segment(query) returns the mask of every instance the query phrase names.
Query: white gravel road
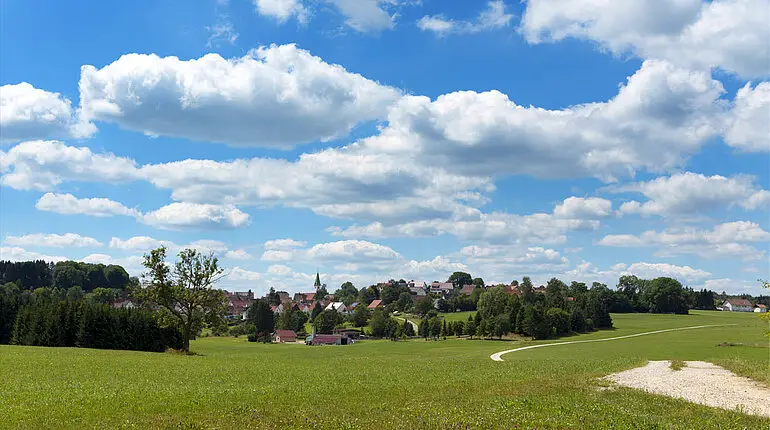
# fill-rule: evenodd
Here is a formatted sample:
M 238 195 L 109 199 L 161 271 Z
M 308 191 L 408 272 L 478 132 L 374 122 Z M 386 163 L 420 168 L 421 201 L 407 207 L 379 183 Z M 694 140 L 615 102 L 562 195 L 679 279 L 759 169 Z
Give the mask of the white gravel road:
M 683 399 L 688 401 L 722 409 L 737 410 L 745 413 L 770 417 L 770 389 L 748 378 L 737 376 L 728 370 L 710 363 L 701 361 L 687 361 L 685 367 L 677 371 L 670 369 L 670 361 L 650 361 L 647 365 L 607 376 L 603 378 L 622 386 L 643 390 L 647 392 Z

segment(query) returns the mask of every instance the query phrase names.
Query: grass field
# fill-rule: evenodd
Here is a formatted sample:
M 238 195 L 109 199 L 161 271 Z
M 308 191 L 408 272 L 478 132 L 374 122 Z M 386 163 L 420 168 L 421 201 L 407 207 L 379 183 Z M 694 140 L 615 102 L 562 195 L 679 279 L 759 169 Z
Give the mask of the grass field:
M 475 316 L 476 312 L 474 311 L 462 311 L 464 312 L 442 313 L 438 315 L 448 321 L 467 321 L 469 316 Z
M 770 385 L 768 338 L 762 337 L 763 323 L 753 314 L 697 312 L 687 316 L 653 315 L 613 315 L 617 329 L 572 337 L 576 339 L 603 338 L 667 328 L 712 324 L 733 324 L 737 326 L 673 332 L 608 342 L 557 346 L 506 354 L 503 362 L 492 362 L 489 354 L 527 344 L 522 342 L 451 340 L 443 341 L 366 341 L 344 347 L 309 347 L 302 345 L 267 345 L 247 343 L 244 338 L 206 338 L 192 342 L 197 356 L 77 349 L 0 346 L 0 428 L 314 428 L 335 429 L 358 428 L 462 429 L 527 428 L 770 428 L 770 420 L 707 407 L 627 389 L 600 390 L 595 378 L 644 364 L 647 359 L 706 360 Z M 721 343 L 740 344 L 736 346 L 716 346 Z

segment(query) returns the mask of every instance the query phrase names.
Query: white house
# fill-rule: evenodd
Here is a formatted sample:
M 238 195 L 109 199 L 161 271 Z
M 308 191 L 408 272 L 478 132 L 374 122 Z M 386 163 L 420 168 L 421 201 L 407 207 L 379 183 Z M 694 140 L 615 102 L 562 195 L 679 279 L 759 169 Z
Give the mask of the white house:
M 454 287 L 452 283 L 448 282 L 435 282 L 430 285 L 430 292 L 438 294 L 445 294 L 452 291 Z
M 328 304 L 325 310 L 332 310 L 341 313 L 347 313 L 347 309 L 343 302 L 333 302 Z
M 753 312 L 753 307 L 751 302 L 746 299 L 736 298 L 729 298 L 723 303 L 721 307 L 728 311 L 739 312 Z
M 757 304 L 753 311 L 753 312 L 758 313 L 766 313 L 767 311 L 767 307 L 763 304 Z
M 411 280 L 407 284 L 411 294 L 419 296 L 425 296 L 428 288 L 428 284 L 424 281 L 418 281 Z
M 127 299 L 120 299 L 115 301 L 110 305 L 114 308 L 124 308 L 131 309 L 136 307 L 136 306 L 131 300 Z

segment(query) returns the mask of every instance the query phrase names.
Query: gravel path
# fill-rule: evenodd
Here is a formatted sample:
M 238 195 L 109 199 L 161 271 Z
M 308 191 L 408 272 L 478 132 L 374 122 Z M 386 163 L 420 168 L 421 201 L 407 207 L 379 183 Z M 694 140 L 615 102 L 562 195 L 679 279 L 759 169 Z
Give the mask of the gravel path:
M 525 350 L 539 348 L 561 345 L 585 343 L 601 342 L 631 338 L 635 337 L 655 334 L 667 332 L 695 329 L 714 327 L 729 326 L 736 325 L 734 324 L 725 324 L 721 325 L 706 325 L 685 327 L 659 330 L 623 336 L 609 338 L 586 340 L 570 341 L 533 345 L 502 351 L 491 355 L 490 358 L 495 361 L 504 361 L 501 356 L 508 353 Z
M 647 365 L 607 376 L 603 378 L 623 386 L 643 390 L 650 393 L 673 397 L 713 407 L 731 410 L 737 410 L 745 413 L 770 417 L 770 389 L 748 378 L 738 376 L 723 368 L 707 362 L 697 361 L 687 361 L 685 367 L 677 371 L 670 369 L 670 361 L 650 361 Z
M 416 335 L 418 332 L 418 325 L 411 320 L 399 317 L 393 317 L 395 318 L 402 321 L 407 321 L 413 328 Z

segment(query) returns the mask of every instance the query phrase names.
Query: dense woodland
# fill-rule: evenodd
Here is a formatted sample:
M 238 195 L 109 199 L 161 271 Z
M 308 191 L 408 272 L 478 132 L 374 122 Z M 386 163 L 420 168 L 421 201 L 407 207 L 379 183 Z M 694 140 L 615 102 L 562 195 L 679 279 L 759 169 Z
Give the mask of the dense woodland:
M 180 348 L 182 337 L 177 329 L 168 326 L 162 327 L 153 309 L 115 309 L 110 306 L 115 300 L 127 297 L 131 288 L 139 284 L 138 278 L 131 278 L 122 266 L 95 264 L 71 261 L 52 263 L 41 261 L 16 262 L 0 261 L 0 344 L 12 344 L 42 346 L 61 346 L 152 351 L 164 351 L 168 348 Z
M 170 348 L 181 349 L 182 337 L 179 331 L 172 327 L 161 327 L 152 310 L 144 309 L 115 309 L 82 293 L 77 287 L 72 287 L 68 290 L 40 287 L 33 291 L 20 289 L 15 283 L 8 283 L 0 286 L 0 344 L 9 344 L 40 346 L 59 346 L 134 350 L 162 352 Z
M 130 277 L 123 267 L 116 265 L 95 264 L 72 261 L 67 261 L 52 263 L 40 260 L 22 262 L 0 261 L 0 284 L 14 283 L 21 289 L 32 290 L 42 287 L 49 287 L 66 290 L 78 285 L 85 292 L 89 292 L 99 288 L 103 288 L 119 290 L 125 290 L 132 284 L 137 284 L 139 279 Z

